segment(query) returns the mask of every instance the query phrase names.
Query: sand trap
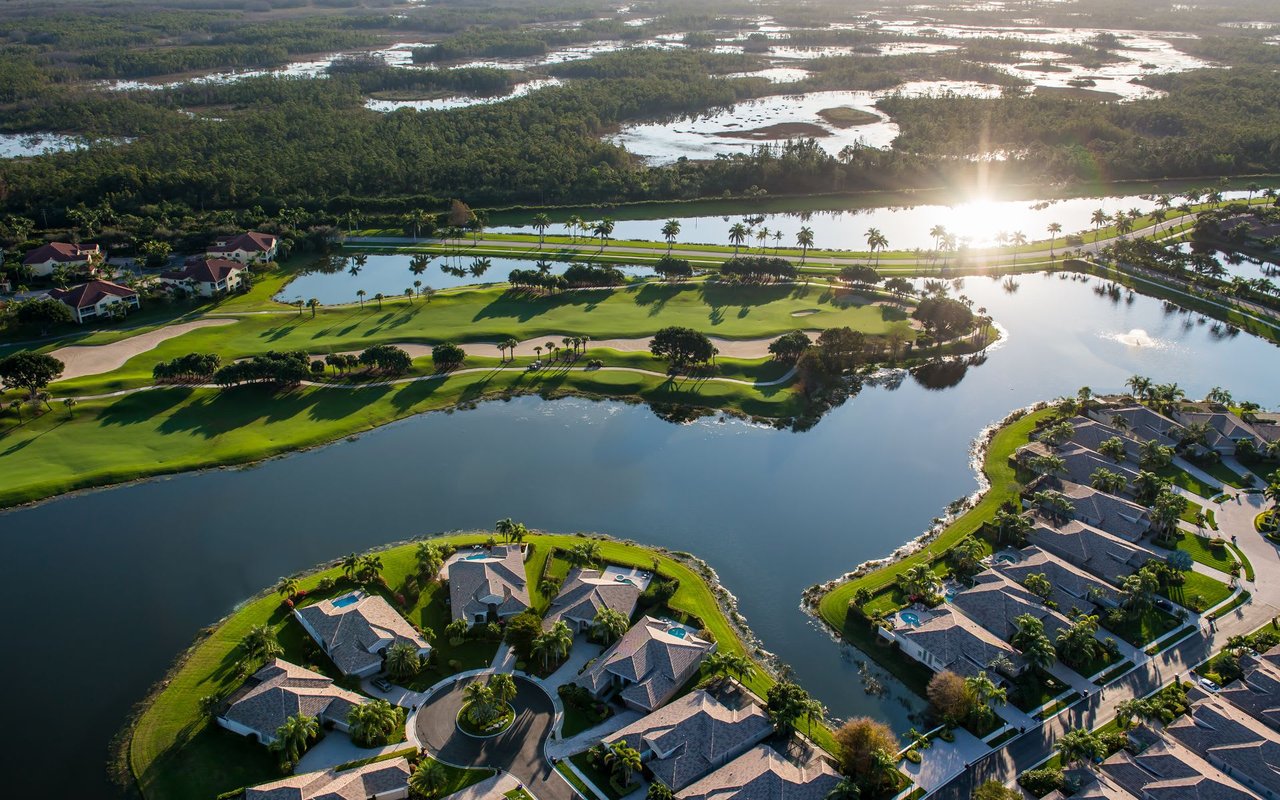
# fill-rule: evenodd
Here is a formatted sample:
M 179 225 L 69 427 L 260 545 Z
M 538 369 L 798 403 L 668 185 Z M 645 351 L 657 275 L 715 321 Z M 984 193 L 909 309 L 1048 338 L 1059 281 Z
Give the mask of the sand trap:
M 791 313 L 791 317 L 804 317 L 819 313 L 819 309 L 806 309 L 797 311 Z
M 54 350 L 49 354 L 65 362 L 65 367 L 61 380 L 110 372 L 123 366 L 130 358 L 153 349 L 163 342 L 199 328 L 229 325 L 239 321 L 233 318 L 207 319 L 171 325 L 109 344 L 88 346 L 69 346 Z

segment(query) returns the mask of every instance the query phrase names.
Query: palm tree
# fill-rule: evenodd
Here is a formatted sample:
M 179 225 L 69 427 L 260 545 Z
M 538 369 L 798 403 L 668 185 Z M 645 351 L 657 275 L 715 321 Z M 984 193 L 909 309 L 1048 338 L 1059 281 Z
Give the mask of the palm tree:
M 1010 237 L 1009 241 L 1013 246 L 1013 265 L 1017 264 L 1019 254 L 1018 249 L 1026 245 L 1027 241 L 1027 237 L 1020 231 L 1015 231 Z
M 558 357 L 558 350 L 554 342 L 555 341 L 547 341 L 544 346 L 545 350 L 549 353 L 553 363 Z
M 70 418 L 74 417 L 72 409 L 78 404 L 77 398 L 67 397 L 68 398 L 63 398 L 62 403 L 66 409 L 69 417 Z
M 780 243 L 784 236 L 783 231 L 780 229 L 774 231 L 773 235 L 774 243 L 774 251 L 776 255 L 780 246 Z
M 894 754 L 888 752 L 881 748 L 877 748 L 872 754 L 871 763 L 867 781 L 874 787 L 878 788 L 886 785 L 897 778 L 897 764 L 898 760 Z
M 1063 226 L 1057 222 L 1052 222 L 1046 227 L 1051 236 L 1051 259 L 1055 258 L 1055 249 L 1056 237 L 1062 232 Z
M 394 679 L 401 680 L 409 678 L 416 674 L 421 667 L 421 659 L 416 647 L 408 641 L 400 641 L 393 644 L 388 648 L 385 662 L 385 666 L 388 672 Z
M 1103 756 L 1106 752 L 1105 747 L 1099 737 L 1087 729 L 1075 729 L 1060 735 L 1054 743 L 1054 748 L 1058 753 L 1063 763 L 1070 765 L 1077 765 L 1081 762 L 1090 762 L 1094 759 Z
M 566 225 L 570 233 L 572 242 L 576 243 L 579 230 L 584 226 L 584 219 L 579 215 L 575 214 L 568 217 L 566 221 Z
M 595 542 L 587 541 L 574 546 L 565 554 L 565 558 L 569 562 L 571 566 L 580 567 L 596 563 L 600 557 L 600 552 L 599 545 Z
M 403 290 L 403 294 L 406 299 L 408 299 L 410 305 L 413 306 L 413 298 L 415 293 L 413 287 L 407 287 Z
M 464 705 L 468 719 L 477 725 L 483 727 L 493 720 L 497 710 L 494 704 L 493 692 L 485 682 L 477 680 L 466 686 L 463 693 Z
M 545 239 L 545 231 L 551 224 L 550 216 L 545 213 L 538 213 L 533 218 L 533 226 L 538 230 L 539 236 L 539 249 L 542 249 Z
M 378 746 L 385 744 L 401 721 L 398 709 L 384 699 L 374 699 L 354 706 L 349 710 L 347 721 L 349 728 L 349 735 L 356 744 L 366 746 Z
M 741 680 L 745 679 L 753 670 L 750 659 L 741 654 L 724 651 L 718 651 L 706 659 L 706 669 L 714 680 L 724 680 L 731 676 L 735 676 Z
M 430 758 L 425 758 L 410 776 L 408 781 L 410 789 L 417 795 L 432 800 L 441 796 L 449 782 L 449 777 L 444 766 L 439 762 Z
M 571 347 L 574 354 L 577 352 L 573 337 L 562 337 L 561 343 L 566 353 L 566 361 L 570 360 L 568 353 Z
M 415 275 L 422 275 L 429 266 L 433 258 L 430 254 L 424 253 L 419 253 L 411 256 L 409 267 L 410 271 Z
M 903 593 L 912 601 L 936 597 L 941 589 L 941 581 L 927 564 L 918 564 L 899 574 L 897 581 Z
M 511 675 L 504 673 L 492 675 L 488 682 L 488 688 L 494 701 L 500 704 L 509 704 L 516 697 L 517 688 Z
M 573 645 L 573 632 L 563 620 L 558 620 L 545 635 L 549 637 L 549 642 L 552 649 L 552 654 L 556 656 L 557 660 L 566 658 Z
M 734 246 L 734 256 L 738 255 L 740 247 L 749 234 L 746 227 L 743 223 L 739 222 L 731 226 L 728 233 L 729 242 Z
M 676 219 L 668 219 L 661 228 L 661 232 L 668 244 L 668 254 L 672 250 L 674 243 L 681 230 L 681 223 Z
M 295 577 L 281 577 L 278 582 L 276 588 L 277 593 L 282 597 L 288 599 L 296 595 L 299 589 L 299 583 Z
M 306 307 L 310 309 L 313 320 L 316 316 L 317 310 L 320 304 L 319 300 L 316 298 L 311 298 L 306 301 Z
M 877 267 L 879 262 L 878 250 L 888 246 L 888 240 L 879 229 L 875 227 L 871 227 L 867 231 L 865 235 L 866 240 L 871 253 L 876 259 Z
M 992 703 L 1003 705 L 1007 704 L 1007 689 L 997 685 L 988 675 L 984 669 L 978 675 L 965 678 L 964 682 L 966 688 L 977 702 L 980 714 L 989 718 Z
M 360 304 L 360 307 L 363 308 L 364 301 L 364 297 L 367 295 L 366 291 L 362 289 L 358 289 L 356 293 Z
M 500 348 L 505 351 L 508 350 L 512 353 L 510 357 L 513 361 L 515 356 L 514 351 L 519 343 L 514 337 L 507 336 L 500 344 Z
M 838 783 L 830 789 L 824 797 L 824 800 L 860 800 L 861 791 L 858 785 L 853 779 L 846 777 L 842 777 Z
M 536 346 L 533 348 L 536 356 L 539 360 L 543 351 L 543 346 Z
M 1060 630 L 1056 638 L 1057 648 L 1067 662 L 1074 665 L 1085 664 L 1100 656 L 1103 651 L 1103 643 L 1096 638 L 1099 622 L 1099 616 L 1082 614 L 1073 620 L 1071 625 Z
M 353 579 L 360 565 L 360 557 L 353 553 L 351 553 L 342 560 L 340 564 L 345 576 L 349 579 Z
M 1009 543 L 1021 546 L 1033 527 L 1032 520 L 1022 515 L 1002 509 L 996 512 L 994 520 L 996 531 L 997 540 L 1002 543 Z
M 1095 244 L 1100 236 L 1100 229 L 1111 220 L 1105 209 L 1099 208 L 1092 212 L 1090 219 L 1095 228 Z
M 929 231 L 929 235 L 934 241 L 934 250 L 942 250 L 942 240 L 947 236 L 948 232 L 945 226 L 939 224 L 931 227 Z
M 280 752 L 282 763 L 290 767 L 296 763 L 311 741 L 318 736 L 320 728 L 317 718 L 301 714 L 288 717 L 275 732 L 275 739 L 270 748 Z
M 762 254 L 765 250 L 765 244 L 769 238 L 770 232 L 768 228 L 762 226 L 756 234 L 756 239 L 761 252 Z
M 1052 643 L 1045 632 L 1043 622 L 1030 614 L 1023 614 L 1014 619 L 1017 629 L 1010 639 L 1010 643 L 1022 653 L 1027 662 L 1039 668 L 1047 670 L 1058 658 Z
M 1125 384 L 1137 399 L 1146 399 L 1150 394 L 1153 384 L 1151 379 L 1138 375 L 1134 375 L 1126 380 Z
M 612 775 L 620 786 L 628 786 L 634 773 L 642 769 L 642 762 L 640 754 L 637 750 L 628 746 L 625 739 L 611 744 L 604 757 L 605 765 L 609 768 Z
M 601 251 L 606 246 L 615 228 L 615 225 L 612 219 L 606 217 L 596 223 L 593 229 L 593 234 L 599 237 L 601 242 Z
M 606 644 L 611 644 L 621 638 L 629 626 L 629 619 L 619 611 L 603 606 L 596 614 L 593 621 L 592 631 L 596 638 Z
M 258 664 L 277 657 L 284 652 L 276 637 L 274 630 L 267 625 L 261 624 L 251 628 L 239 642 L 239 646 L 245 655 L 245 662 L 251 665 Z
M 802 249 L 802 256 L 801 263 L 804 264 L 807 257 L 807 250 L 814 244 L 814 235 L 811 228 L 805 226 L 800 228 L 796 238 L 797 243 Z

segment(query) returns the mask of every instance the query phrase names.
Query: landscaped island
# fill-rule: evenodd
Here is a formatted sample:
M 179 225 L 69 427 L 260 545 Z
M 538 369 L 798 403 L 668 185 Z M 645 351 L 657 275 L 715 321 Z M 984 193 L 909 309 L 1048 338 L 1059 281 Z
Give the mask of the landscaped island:
M 690 556 L 597 537 L 533 533 L 511 520 L 501 520 L 493 533 L 452 534 L 398 545 L 286 578 L 204 632 L 147 699 L 122 741 L 118 772 L 149 800 L 225 796 L 263 797 L 286 773 L 307 774 L 282 781 L 321 787 L 357 779 L 390 781 L 387 791 L 439 798 L 478 781 L 506 779 L 483 766 L 499 765 L 540 798 L 570 798 L 572 785 L 585 795 L 616 798 L 648 782 L 652 798 L 687 789 L 747 785 L 861 789 L 868 796 L 890 796 L 906 784 L 895 768 L 900 746 L 885 726 L 863 718 L 832 732 L 825 727 L 822 707 L 791 681 L 776 679 L 746 630 L 733 621 L 732 601 L 707 566 Z M 658 729 L 706 752 L 694 760 L 668 761 L 671 749 L 652 750 Z M 706 725 L 715 726 L 717 746 L 710 749 Z M 518 754 L 538 752 L 532 768 Z

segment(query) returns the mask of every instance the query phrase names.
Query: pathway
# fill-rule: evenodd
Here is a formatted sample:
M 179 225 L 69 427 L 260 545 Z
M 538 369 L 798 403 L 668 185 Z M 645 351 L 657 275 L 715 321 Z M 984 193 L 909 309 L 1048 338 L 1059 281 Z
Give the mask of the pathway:
M 308 750 L 299 761 L 295 773 L 300 774 L 328 769 L 344 764 L 380 756 L 391 753 L 417 749 L 416 741 L 407 741 L 379 748 L 363 748 L 356 745 L 347 734 L 331 730 L 317 743 Z
M 598 725 L 580 732 L 569 738 L 552 740 L 547 743 L 546 754 L 548 758 L 560 760 L 587 749 L 606 737 L 642 718 L 642 714 L 634 710 L 628 709 L 618 712 Z

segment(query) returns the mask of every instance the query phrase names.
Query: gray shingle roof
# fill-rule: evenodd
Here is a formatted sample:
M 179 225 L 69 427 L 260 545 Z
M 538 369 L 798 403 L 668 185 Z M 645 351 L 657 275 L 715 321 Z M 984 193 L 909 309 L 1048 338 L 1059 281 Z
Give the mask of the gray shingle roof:
M 1043 622 L 1047 634 L 1052 638 L 1060 629 L 1070 626 L 1070 621 L 1062 614 L 1043 605 L 1039 598 L 1023 587 L 997 572 L 988 570 L 974 577 L 974 586 L 957 593 L 951 602 L 958 610 L 998 638 L 1008 641 L 1018 630 L 1015 619 L 1024 614 L 1028 614 Z
M 1073 507 L 1077 519 L 1133 543 L 1148 531 L 1150 524 L 1150 513 L 1146 508 L 1128 499 L 1095 490 L 1089 485 L 1045 477 L 1035 484 L 1034 491 L 1049 490 L 1058 491 L 1068 499 Z
M 943 667 L 963 676 L 976 676 L 979 672 L 991 670 L 991 663 L 1002 656 L 1017 665 L 1022 663 L 1021 656 L 1008 644 L 963 615 L 948 608 L 940 608 L 923 615 L 919 626 L 897 630 L 896 634 L 912 642 L 935 657 Z
M 1132 794 L 1148 800 L 1257 800 L 1258 796 L 1239 784 L 1187 749 L 1169 740 L 1159 739 L 1137 755 L 1123 750 L 1104 761 L 1102 767 L 1105 773 Z
M 1238 780 L 1243 776 L 1272 793 L 1280 792 L 1280 735 L 1226 702 L 1214 696 L 1207 696 L 1192 704 L 1186 714 L 1166 726 L 1165 732 Z
M 1073 607 L 1086 612 L 1093 610 L 1094 603 L 1090 598 L 1090 589 L 1096 589 L 1112 600 L 1118 598 L 1114 587 L 1050 553 L 1037 547 L 1032 546 L 1021 550 L 1022 560 L 1016 563 L 999 562 L 995 568 L 1021 585 L 1030 574 L 1043 574 L 1050 583 L 1052 590 L 1050 598 L 1057 606 L 1059 611 L 1068 614 Z
M 318 637 L 318 642 L 342 672 L 348 675 L 358 673 L 381 663 L 381 650 L 396 642 L 407 641 L 421 651 L 427 649 L 428 645 L 421 635 L 381 597 L 358 591 L 339 598 L 327 600 L 295 610 L 295 615 L 308 624 Z M 356 601 L 340 606 L 335 605 L 335 601 L 343 601 L 356 596 Z
M 297 775 L 247 789 L 245 793 L 245 800 L 366 800 L 371 797 L 405 789 L 410 775 L 409 763 L 403 758 L 396 758 L 339 772 L 328 770 Z
M 665 704 L 696 671 L 703 658 L 711 652 L 713 645 L 693 636 L 678 638 L 666 632 L 670 626 L 661 620 L 646 616 L 628 630 L 621 639 L 603 653 L 592 667 L 576 681 L 597 695 L 603 692 L 616 677 L 625 682 L 620 697 L 639 707 L 651 711 Z
M 825 759 L 815 753 L 808 754 L 807 758 L 792 760 L 766 744 L 757 746 L 676 795 L 680 800 L 824 800 L 828 792 L 840 782 L 840 776 Z
M 1243 676 L 1223 689 L 1218 695 L 1275 730 L 1280 730 L 1280 669 L 1270 660 L 1245 654 L 1239 658 Z M 1268 652 L 1277 653 L 1280 648 Z
M 331 678 L 280 659 L 274 659 L 256 672 L 230 697 L 220 717 L 251 729 L 266 743 L 274 740 L 276 730 L 291 716 L 302 715 L 344 723 L 351 708 L 366 701 L 362 696 L 336 686 Z
M 1116 584 L 1156 556 L 1151 551 L 1076 520 L 1058 523 L 1036 510 L 1030 514 L 1034 526 L 1027 538 L 1029 544 L 1037 546 L 1093 574 Z
M 1214 448 L 1227 444 L 1233 444 L 1242 439 L 1247 439 L 1259 444 L 1263 440 L 1252 427 L 1234 414 L 1215 412 L 1180 412 L 1177 417 L 1186 425 L 1201 423 L 1207 425 L 1209 430 L 1207 438 L 1208 446 Z
M 767 737 L 774 731 L 766 711 L 733 683 L 730 688 L 716 693 L 697 691 L 678 699 L 612 734 L 604 740 L 607 745 L 624 739 L 632 747 L 643 750 L 642 742 L 655 756 L 647 765 L 662 782 L 675 791 L 683 789 Z
M 1128 457 L 1136 462 L 1140 454 L 1141 442 L 1121 431 L 1107 424 L 1083 417 L 1074 417 L 1067 421 L 1076 429 L 1074 433 L 1068 442 L 1097 452 L 1103 442 L 1113 438 L 1118 438 L 1125 444 L 1125 452 Z
M 487 614 L 492 603 L 499 614 L 505 616 L 522 612 L 531 606 L 524 564 L 524 553 L 518 545 L 493 547 L 487 554 L 490 558 L 471 560 L 463 556 L 447 567 L 451 608 L 454 619 L 474 620 L 475 615 Z
M 1117 416 L 1127 423 L 1126 432 L 1141 441 L 1155 440 L 1166 446 L 1175 446 L 1180 438 L 1182 425 L 1142 405 L 1125 405 L 1113 407 L 1104 407 L 1089 413 L 1090 417 L 1116 427 L 1114 420 Z
M 603 579 L 599 571 L 575 568 L 568 575 L 560 592 L 552 603 L 544 620 L 544 628 L 549 630 L 555 622 L 564 619 L 592 622 L 600 609 L 609 608 L 622 614 L 629 620 L 633 613 L 641 592 L 635 584 Z

